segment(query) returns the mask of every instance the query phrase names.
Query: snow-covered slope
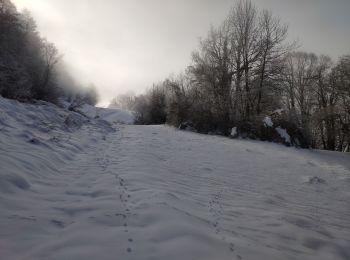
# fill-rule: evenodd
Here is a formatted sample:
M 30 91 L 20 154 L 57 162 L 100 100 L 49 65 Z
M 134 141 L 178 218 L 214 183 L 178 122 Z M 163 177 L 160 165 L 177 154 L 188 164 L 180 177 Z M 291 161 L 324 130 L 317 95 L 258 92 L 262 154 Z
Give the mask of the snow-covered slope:
M 111 108 L 100 108 L 85 104 L 81 107 L 77 109 L 78 112 L 90 118 L 98 118 L 102 119 L 111 123 L 132 124 L 134 123 L 134 116 L 132 112 L 124 110 Z
M 118 109 L 104 108 L 99 108 L 97 113 L 100 118 L 109 122 L 113 123 L 132 124 L 134 123 L 135 117 L 134 119 L 134 114 L 130 111 L 122 110 Z
M 235 140 L 180 131 L 163 126 L 114 125 L 115 131 L 104 120 L 91 120 L 78 126 L 85 117 L 61 110 L 52 105 L 25 105 L 1 99 L 0 104 L 0 258 L 9 260 L 116 259 L 211 259 L 350 259 L 350 154 L 303 150 L 262 142 Z
M 81 152 L 88 146 L 94 145 L 108 133 L 114 130 L 110 123 L 100 119 L 90 119 L 78 113 L 72 112 L 58 107 L 50 103 L 40 101 L 35 104 L 25 104 L 12 100 L 5 99 L 0 97 L 0 150 L 1 154 L 0 161 L 0 193 L 16 193 L 25 190 L 31 190 L 32 184 L 43 181 L 42 179 L 58 173 L 60 167 L 73 159 L 75 155 Z

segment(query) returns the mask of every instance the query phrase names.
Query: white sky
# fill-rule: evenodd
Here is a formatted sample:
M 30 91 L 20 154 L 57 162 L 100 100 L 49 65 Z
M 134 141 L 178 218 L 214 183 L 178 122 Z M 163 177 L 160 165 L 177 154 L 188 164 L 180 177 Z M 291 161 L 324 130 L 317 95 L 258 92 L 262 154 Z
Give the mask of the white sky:
M 230 7 L 236 0 L 97 0 L 12 0 L 19 9 L 25 8 L 30 10 L 36 21 L 40 32 L 58 47 L 64 55 L 64 59 L 69 66 L 73 75 L 79 82 L 85 83 L 94 82 L 98 88 L 101 98 L 101 104 L 107 104 L 115 95 L 131 90 L 139 92 L 173 73 L 181 72 L 189 64 L 192 50 L 197 47 L 199 37 L 205 37 L 211 24 L 218 25 L 226 16 Z M 271 9 L 275 15 L 280 16 L 283 22 L 289 24 L 290 40 L 299 39 L 303 50 L 330 55 L 335 59 L 341 55 L 350 53 L 350 0 L 252 0 L 258 7 Z

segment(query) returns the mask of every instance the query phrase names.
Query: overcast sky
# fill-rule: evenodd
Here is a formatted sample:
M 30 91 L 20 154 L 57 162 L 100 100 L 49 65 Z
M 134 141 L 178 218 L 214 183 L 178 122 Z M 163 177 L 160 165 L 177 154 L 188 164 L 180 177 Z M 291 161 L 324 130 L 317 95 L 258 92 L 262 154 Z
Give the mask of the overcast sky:
M 59 48 L 74 77 L 83 83 L 93 82 L 97 86 L 101 96 L 101 104 L 107 104 L 110 99 L 117 94 L 132 90 L 137 93 L 170 75 L 179 73 L 189 64 L 192 50 L 198 46 L 198 39 L 205 36 L 211 25 L 218 25 L 226 16 L 230 7 L 234 4 L 236 0 L 52 0 L 13 0 L 19 9 L 25 8 L 29 9 L 37 22 L 39 31 Z M 300 49 L 329 55 L 335 59 L 341 55 L 350 53 L 350 0 L 253 0 L 257 7 L 269 9 L 289 25 L 289 36 L 291 40 L 297 39 L 303 45 Z

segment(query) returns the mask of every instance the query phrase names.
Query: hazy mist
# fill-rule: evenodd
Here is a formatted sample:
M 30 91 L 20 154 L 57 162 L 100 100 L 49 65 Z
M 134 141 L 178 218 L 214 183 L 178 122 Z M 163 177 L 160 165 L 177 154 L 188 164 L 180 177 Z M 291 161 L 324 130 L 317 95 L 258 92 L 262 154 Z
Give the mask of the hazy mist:
M 25 8 L 30 10 L 36 21 L 40 32 L 51 41 L 55 43 L 60 51 L 64 54 L 64 58 L 76 79 L 83 83 L 94 82 L 98 88 L 101 98 L 100 104 L 105 105 L 116 95 L 131 90 L 139 92 L 173 73 L 179 73 L 189 65 L 192 50 L 198 46 L 198 38 L 206 36 L 207 32 L 211 25 L 218 25 L 226 16 L 230 7 L 236 2 L 232 0 L 180 0 L 176 1 L 154 0 L 143 1 L 139 0 L 122 1 L 118 0 L 49 0 L 13 0 L 19 9 Z M 333 1 L 323 0 L 255 0 L 256 7 L 271 9 L 274 15 L 280 16 L 283 22 L 289 24 L 289 38 L 293 40 L 298 39 L 302 45 L 301 49 L 329 55 L 335 59 L 339 56 L 350 52 L 349 16 L 350 0 L 337 0 Z

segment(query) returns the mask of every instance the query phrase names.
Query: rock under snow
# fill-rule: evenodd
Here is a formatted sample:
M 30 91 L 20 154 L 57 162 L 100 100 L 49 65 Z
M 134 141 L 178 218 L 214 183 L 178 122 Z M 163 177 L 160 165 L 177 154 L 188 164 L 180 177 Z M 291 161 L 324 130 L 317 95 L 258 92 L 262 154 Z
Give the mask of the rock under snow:
M 267 127 L 273 127 L 273 123 L 271 119 L 271 117 L 267 116 L 266 116 L 263 121 L 263 122 L 266 128 Z
M 235 138 L 235 136 L 236 138 L 238 134 L 237 130 L 237 127 L 233 127 L 231 131 L 230 136 Z
M 286 141 L 285 142 L 290 144 L 291 143 L 291 139 L 289 133 L 288 135 L 287 130 L 280 127 L 276 127 L 275 129 L 280 136 L 282 138 Z

